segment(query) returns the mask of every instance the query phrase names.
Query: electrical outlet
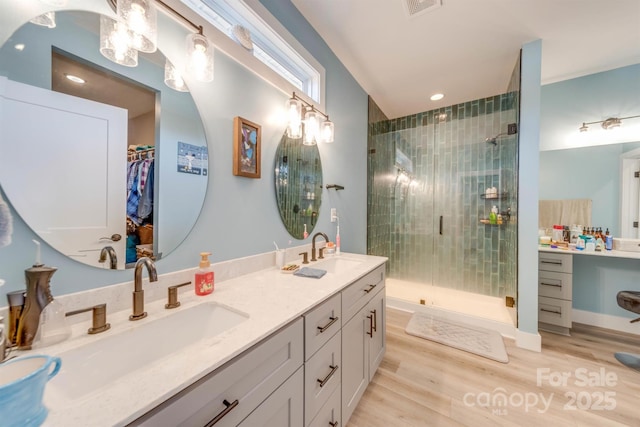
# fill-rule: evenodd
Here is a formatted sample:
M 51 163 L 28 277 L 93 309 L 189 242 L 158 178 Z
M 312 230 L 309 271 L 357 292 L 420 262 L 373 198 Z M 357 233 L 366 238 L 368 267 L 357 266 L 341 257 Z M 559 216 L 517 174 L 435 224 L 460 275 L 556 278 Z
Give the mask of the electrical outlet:
M 337 209 L 335 208 L 331 208 L 330 212 L 331 218 L 331 222 L 336 222 L 337 220 Z

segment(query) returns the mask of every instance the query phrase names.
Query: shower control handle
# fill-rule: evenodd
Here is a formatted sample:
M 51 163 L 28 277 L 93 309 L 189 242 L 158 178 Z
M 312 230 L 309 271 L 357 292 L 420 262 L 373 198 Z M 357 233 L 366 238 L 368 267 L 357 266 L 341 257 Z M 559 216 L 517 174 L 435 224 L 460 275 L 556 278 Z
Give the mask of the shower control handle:
M 443 235 L 443 218 L 442 214 L 439 218 L 439 234 L 442 235 Z

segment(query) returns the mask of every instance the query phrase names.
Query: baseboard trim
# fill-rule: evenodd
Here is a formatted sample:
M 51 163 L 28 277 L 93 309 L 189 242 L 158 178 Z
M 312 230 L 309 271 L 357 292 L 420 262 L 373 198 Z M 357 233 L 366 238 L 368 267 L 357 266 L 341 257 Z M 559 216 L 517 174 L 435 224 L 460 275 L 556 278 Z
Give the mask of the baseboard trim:
M 584 324 L 618 331 L 637 335 L 640 334 L 640 324 L 636 323 L 632 324 L 629 318 L 598 313 L 575 309 L 572 309 L 572 322 Z
M 517 347 L 536 352 L 541 352 L 541 337 L 539 333 L 534 333 L 524 332 L 516 328 L 516 345 Z

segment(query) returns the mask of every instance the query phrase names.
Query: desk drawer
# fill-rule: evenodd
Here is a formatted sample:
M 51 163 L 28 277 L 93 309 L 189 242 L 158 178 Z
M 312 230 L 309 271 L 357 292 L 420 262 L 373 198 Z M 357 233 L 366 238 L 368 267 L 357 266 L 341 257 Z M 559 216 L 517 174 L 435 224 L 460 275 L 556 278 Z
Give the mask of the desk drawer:
M 538 321 L 568 328 L 572 326 L 571 318 L 572 302 L 570 301 L 545 297 L 539 297 L 539 314 Z
M 539 296 L 568 300 L 572 300 L 572 274 L 568 273 L 561 273 L 545 271 L 539 271 L 538 283 L 539 285 Z
M 305 360 L 308 360 L 341 328 L 341 294 L 337 294 L 332 297 L 304 315 L 305 329 Z
M 569 254 L 552 253 L 544 252 L 539 252 L 539 271 L 549 271 L 565 273 L 572 273 L 572 267 L 573 255 Z

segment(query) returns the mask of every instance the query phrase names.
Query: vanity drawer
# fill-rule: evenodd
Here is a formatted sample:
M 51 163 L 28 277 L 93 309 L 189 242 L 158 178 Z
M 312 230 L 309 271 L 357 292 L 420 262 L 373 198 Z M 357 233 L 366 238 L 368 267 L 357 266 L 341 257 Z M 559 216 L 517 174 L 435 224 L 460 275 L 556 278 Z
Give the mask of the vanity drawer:
M 538 321 L 567 328 L 571 328 L 572 324 L 571 319 L 572 301 L 545 297 L 538 297 L 539 305 L 539 312 Z
M 568 300 L 572 300 L 572 274 L 568 273 L 561 273 L 545 271 L 539 271 L 538 283 L 539 285 L 539 296 Z
M 299 319 L 267 338 L 247 352 L 193 384 L 136 421 L 131 425 L 156 426 L 160 425 L 183 426 L 204 426 L 226 410 L 226 414 L 216 423 L 216 427 L 236 426 L 256 408 L 303 364 L 303 318 Z M 299 393 L 304 393 L 300 388 Z
M 338 427 L 341 426 L 341 397 L 340 388 L 336 388 L 327 401 L 318 412 L 310 424 L 308 422 L 306 427 L 329 427 L 334 426 Z
M 334 334 L 340 330 L 341 326 L 341 295 L 337 294 L 332 297 L 304 315 L 305 329 L 305 360 L 309 360 Z
M 342 312 L 343 316 L 342 325 L 346 324 L 361 308 L 365 306 L 368 302 L 379 289 L 384 286 L 384 265 L 382 265 L 345 288 L 342 292 Z
M 341 348 L 341 333 L 337 333 L 308 361 L 305 364 L 305 423 L 309 424 L 319 410 L 327 401 L 335 390 L 340 389 L 342 371 Z
M 539 252 L 539 271 L 550 271 L 564 273 L 572 273 L 572 267 L 573 255 L 569 254 L 552 253 L 544 252 Z

